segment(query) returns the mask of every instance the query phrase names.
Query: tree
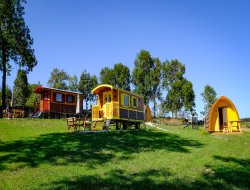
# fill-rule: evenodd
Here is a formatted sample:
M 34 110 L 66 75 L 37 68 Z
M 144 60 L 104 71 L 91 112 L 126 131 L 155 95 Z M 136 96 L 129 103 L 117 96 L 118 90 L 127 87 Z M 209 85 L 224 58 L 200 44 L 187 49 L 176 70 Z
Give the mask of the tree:
M 152 84 L 151 71 L 154 67 L 154 61 L 149 52 L 145 50 L 141 50 L 137 56 L 134 62 L 134 69 L 132 75 L 132 82 L 134 86 L 134 92 L 144 96 L 144 103 L 147 104 L 149 103 L 150 99 L 152 96 Z
M 130 72 L 129 68 L 121 63 L 117 63 L 119 64 L 115 64 L 112 72 L 113 73 L 113 77 L 112 77 L 114 80 L 114 86 L 122 89 L 130 91 Z
M 195 94 L 194 92 L 192 83 L 186 79 L 185 78 L 184 76 L 185 72 L 185 65 L 180 62 L 176 59 L 175 60 L 171 60 L 170 62 L 167 61 L 163 63 L 163 84 L 164 88 L 168 90 L 168 93 L 165 100 L 162 105 L 163 109 L 167 112 L 172 112 L 172 118 L 174 114 L 176 118 L 177 117 L 179 112 L 184 108 L 185 112 L 189 112 L 192 114 L 194 113 L 195 103 Z
M 33 67 L 36 66 L 37 62 L 36 57 L 35 59 L 34 51 L 31 47 L 33 43 L 33 40 L 30 35 L 30 30 L 26 25 L 23 17 L 25 13 L 23 4 L 27 2 L 24 0 L 1 0 L 0 3 L 0 69 L 3 73 L 2 78 L 2 105 L 4 110 L 6 106 L 6 78 L 7 74 L 10 74 L 11 68 L 9 61 L 10 59 L 12 60 L 21 67 L 25 67 L 26 71 L 32 71 Z
M 6 105 L 10 106 L 11 104 L 12 95 L 12 91 L 10 87 L 7 85 L 6 86 Z M 0 101 L 0 105 L 2 105 L 2 89 L 1 87 L 0 93 L 0 97 L 1 97 Z
M 66 81 L 68 80 L 68 76 L 66 72 L 64 70 L 60 70 L 56 68 L 54 68 L 48 81 L 48 83 L 49 87 L 54 88 L 60 89 L 67 90 L 67 86 Z
M 170 61 L 165 61 L 163 64 L 163 85 L 168 91 L 168 89 L 173 82 L 178 80 L 182 80 L 185 73 L 185 65 L 180 62 L 176 59 Z
M 84 72 L 82 72 L 79 83 L 79 90 L 82 94 L 83 93 L 84 98 L 86 102 L 86 109 L 88 109 L 88 102 L 90 102 L 94 99 L 94 95 L 92 93 L 91 95 L 91 90 L 95 87 L 97 86 L 98 82 L 98 80 L 96 76 L 95 75 L 91 76 L 90 73 L 88 73 L 85 69 Z
M 114 86 L 115 86 L 115 80 L 113 72 L 113 69 L 110 69 L 109 67 L 105 67 L 101 69 L 100 74 L 100 82 L 103 84 L 108 84 Z
M 195 107 L 195 95 L 191 81 L 185 80 L 184 79 L 184 83 L 182 87 L 182 95 L 183 105 L 185 109 L 185 111 L 187 111 L 191 113 L 191 115 L 193 115 L 195 111 L 194 109 Z
M 73 77 L 69 76 L 68 77 L 68 90 L 74 91 L 74 92 L 78 91 L 78 79 L 76 75 L 71 76 Z
M 38 84 L 29 84 L 28 86 L 29 90 L 29 94 L 30 94 L 27 100 L 26 105 L 28 107 L 32 107 L 34 106 L 34 102 L 39 102 L 40 100 L 40 94 L 34 92 L 35 88 L 36 88 L 40 85 Z
M 28 82 L 27 75 L 26 71 L 19 69 L 18 72 L 17 76 L 14 82 L 13 97 L 14 95 L 14 105 L 17 106 L 25 106 L 26 103 L 29 96 L 30 92 L 28 85 Z
M 161 87 L 162 75 L 162 66 L 160 61 L 159 58 L 154 58 L 154 67 L 151 71 L 150 75 L 152 80 L 151 79 L 152 91 L 150 99 L 151 100 L 153 101 L 153 109 L 154 117 L 156 116 L 157 100 L 157 99 L 161 101 L 162 99 Z
M 202 97 L 205 105 L 204 106 L 204 111 L 200 113 L 203 115 L 206 115 L 216 100 L 217 98 L 216 99 L 217 94 L 213 87 L 209 85 L 206 85 L 203 92 L 201 94 Z

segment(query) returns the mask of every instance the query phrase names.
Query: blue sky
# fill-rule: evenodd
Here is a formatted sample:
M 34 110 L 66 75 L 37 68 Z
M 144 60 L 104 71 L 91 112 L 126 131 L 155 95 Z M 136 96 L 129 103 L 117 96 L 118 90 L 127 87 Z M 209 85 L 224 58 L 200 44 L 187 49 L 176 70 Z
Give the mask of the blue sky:
M 82 0 L 29 0 L 25 6 L 26 10 L 25 20 L 31 31 L 31 35 L 34 39 L 34 48 L 38 64 L 28 76 L 29 83 L 35 83 L 39 81 L 46 86 L 51 72 L 54 68 L 64 69 L 70 75 L 75 75 L 79 77 L 84 69 L 98 76 L 101 69 L 106 66 L 112 67 L 116 63 L 120 62 L 128 66 L 132 72 L 136 55 L 142 49 L 148 50 L 153 57 L 159 57 L 161 61 L 177 59 L 186 65 L 186 78 L 192 82 L 196 96 L 196 109 L 199 114 L 203 109 L 203 104 L 201 94 L 207 84 L 211 85 L 216 91 L 218 97 L 224 95 L 231 99 L 237 107 L 241 118 L 250 116 L 250 87 L 249 83 L 250 59 L 250 2 L 246 0 L 170 0 L 94 0 L 86 1 Z M 7 78 L 7 83 L 12 87 L 19 66 L 14 65 L 11 76 Z

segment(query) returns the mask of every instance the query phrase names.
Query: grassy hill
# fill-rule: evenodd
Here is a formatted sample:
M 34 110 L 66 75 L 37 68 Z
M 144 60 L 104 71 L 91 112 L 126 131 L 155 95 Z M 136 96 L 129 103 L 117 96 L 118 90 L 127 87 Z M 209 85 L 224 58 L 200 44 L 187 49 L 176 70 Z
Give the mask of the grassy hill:
M 66 133 L 66 120 L 42 120 L 22 119 L 14 120 L 0 119 L 0 188 L 5 190 L 12 189 L 80 189 L 249 189 L 250 179 L 250 132 L 239 135 L 209 135 L 199 130 L 185 129 L 175 126 L 160 126 L 166 130 L 148 128 L 144 131 L 127 131 L 121 132 L 113 131 L 102 133 Z

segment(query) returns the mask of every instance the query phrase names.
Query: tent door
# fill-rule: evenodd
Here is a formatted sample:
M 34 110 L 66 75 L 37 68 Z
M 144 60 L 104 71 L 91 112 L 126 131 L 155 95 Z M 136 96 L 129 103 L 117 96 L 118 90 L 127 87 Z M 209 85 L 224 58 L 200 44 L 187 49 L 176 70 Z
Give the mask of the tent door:
M 229 125 L 227 123 L 227 108 L 218 108 L 219 116 L 219 126 L 220 130 L 223 130 L 224 126 L 225 126 Z

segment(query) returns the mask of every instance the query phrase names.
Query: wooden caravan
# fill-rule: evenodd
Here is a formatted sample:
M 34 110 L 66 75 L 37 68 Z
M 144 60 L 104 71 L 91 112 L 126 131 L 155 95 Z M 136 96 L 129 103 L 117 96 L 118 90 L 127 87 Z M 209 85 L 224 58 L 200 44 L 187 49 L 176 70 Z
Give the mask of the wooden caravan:
M 83 95 L 84 94 L 65 90 L 43 87 L 44 86 L 39 86 L 33 91 L 36 93 L 41 94 L 40 102 L 39 111 L 43 113 L 43 115 L 53 113 L 51 114 L 58 115 L 62 115 L 60 114 L 68 115 L 80 113 L 82 113 L 83 105 Z
M 109 121 L 115 121 L 117 129 L 120 128 L 126 129 L 127 126 L 134 125 L 138 129 L 140 123 L 144 122 L 144 98 L 141 96 L 130 92 L 125 90 L 119 89 L 107 84 L 103 84 L 98 86 L 92 90 L 92 93 L 98 95 L 97 105 L 92 106 L 92 121 L 94 122 L 106 120 Z M 103 125 L 97 128 L 100 130 L 102 129 Z
M 210 132 L 239 132 L 241 131 L 240 124 L 240 120 L 237 109 L 230 99 L 224 96 L 223 96 L 216 100 L 216 101 L 211 108 L 207 115 L 205 119 L 205 128 Z

